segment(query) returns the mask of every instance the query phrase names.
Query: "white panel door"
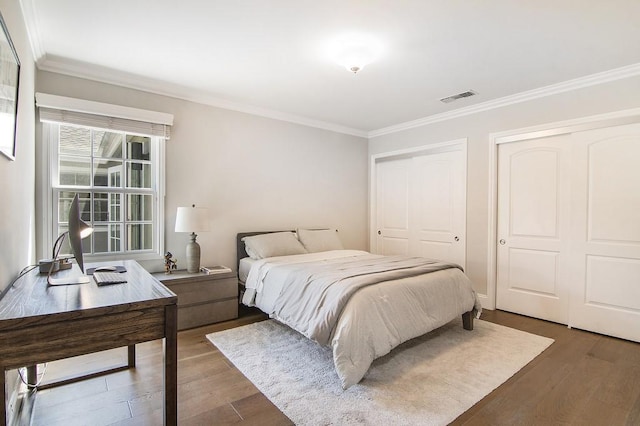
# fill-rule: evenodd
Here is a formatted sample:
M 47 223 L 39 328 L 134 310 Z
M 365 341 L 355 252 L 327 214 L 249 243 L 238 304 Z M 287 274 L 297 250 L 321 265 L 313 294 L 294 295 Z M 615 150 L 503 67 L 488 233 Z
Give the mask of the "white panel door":
M 409 254 L 409 215 L 411 158 L 383 161 L 376 164 L 376 190 L 377 252 L 386 255 Z
M 465 267 L 466 188 L 466 165 L 465 150 L 449 147 L 447 152 L 418 153 L 399 158 L 386 159 L 376 162 L 376 200 L 374 225 L 376 232 L 376 252 L 385 255 L 401 254 L 427 257 L 449 262 L 453 262 Z
M 414 158 L 414 183 L 412 200 L 416 203 L 411 211 L 413 228 L 410 252 L 419 256 L 449 261 L 465 267 L 465 236 L 466 172 L 464 168 L 464 152 L 458 150 L 449 152 L 418 156 Z
M 569 154 L 569 136 L 564 135 L 519 142 L 501 144 L 498 149 L 498 234 L 497 257 L 497 308 L 564 324 L 568 323 L 568 211 L 570 200 L 569 175 L 570 171 Z
M 572 288 L 570 322 L 571 326 L 640 342 L 640 125 L 635 124 L 576 133 L 572 134 L 573 150 L 573 177 L 574 187 L 572 204 L 573 216 L 573 238 L 572 247 L 575 282 Z

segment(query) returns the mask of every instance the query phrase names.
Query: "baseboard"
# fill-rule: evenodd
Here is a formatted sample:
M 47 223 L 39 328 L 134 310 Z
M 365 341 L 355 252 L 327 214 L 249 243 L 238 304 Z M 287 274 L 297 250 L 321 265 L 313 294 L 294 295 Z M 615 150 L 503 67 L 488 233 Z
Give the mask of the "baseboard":
M 493 310 L 495 309 L 495 305 L 491 302 L 488 296 L 489 295 L 477 293 L 478 300 L 479 300 L 483 309 Z

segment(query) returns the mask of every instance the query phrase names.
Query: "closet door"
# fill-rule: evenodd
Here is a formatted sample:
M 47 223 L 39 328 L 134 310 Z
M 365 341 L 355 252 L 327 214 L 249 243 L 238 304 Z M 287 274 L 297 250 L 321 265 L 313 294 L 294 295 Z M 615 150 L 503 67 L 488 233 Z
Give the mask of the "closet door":
M 377 253 L 387 255 L 407 255 L 409 251 L 409 211 L 411 170 L 412 158 L 407 158 L 382 161 L 376 164 L 376 224 L 377 228 L 376 239 Z
M 466 185 L 466 155 L 462 147 L 447 147 L 447 151 L 413 154 L 401 157 L 380 160 L 376 164 L 376 193 L 375 217 L 372 225 L 375 231 L 375 252 L 387 255 L 400 254 L 427 257 L 449 262 L 453 262 L 465 267 Z
M 568 245 L 569 239 L 568 212 L 570 196 L 569 177 L 569 136 L 556 136 L 545 138 L 501 144 L 498 149 L 498 234 L 497 257 L 497 308 L 568 325 Z
M 465 266 L 465 235 L 466 173 L 464 166 L 463 152 L 458 151 L 416 156 L 413 161 L 414 173 L 412 199 L 415 205 L 411 208 L 413 230 L 412 235 L 412 248 L 410 252 L 419 256 L 444 260 Z
M 573 239 L 572 243 L 574 284 L 572 288 L 570 322 L 571 326 L 640 342 L 640 125 L 635 124 L 576 133 L 572 134 L 574 167 L 573 174 L 574 187 L 572 204 L 573 218 Z

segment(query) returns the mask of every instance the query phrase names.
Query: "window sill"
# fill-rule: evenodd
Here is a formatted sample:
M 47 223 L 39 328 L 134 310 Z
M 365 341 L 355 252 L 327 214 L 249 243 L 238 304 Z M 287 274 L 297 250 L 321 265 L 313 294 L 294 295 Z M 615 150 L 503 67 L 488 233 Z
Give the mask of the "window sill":
M 85 254 L 83 257 L 85 262 L 102 262 L 126 260 L 147 261 L 151 261 L 162 260 L 165 258 L 161 254 L 153 252 L 135 253 L 131 252 L 129 253 L 107 254 L 99 254 L 89 255 Z

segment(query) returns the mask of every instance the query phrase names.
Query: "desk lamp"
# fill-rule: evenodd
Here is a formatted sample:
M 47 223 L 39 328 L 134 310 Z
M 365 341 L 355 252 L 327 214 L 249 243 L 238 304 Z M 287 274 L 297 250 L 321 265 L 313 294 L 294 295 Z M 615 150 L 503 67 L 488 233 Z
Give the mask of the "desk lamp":
M 187 272 L 192 273 L 200 272 L 200 247 L 196 240 L 197 236 L 195 232 L 200 232 L 209 231 L 208 208 L 196 208 L 194 204 L 190 207 L 178 207 L 175 228 L 175 232 L 191 232 L 191 240 L 186 247 L 186 256 Z

